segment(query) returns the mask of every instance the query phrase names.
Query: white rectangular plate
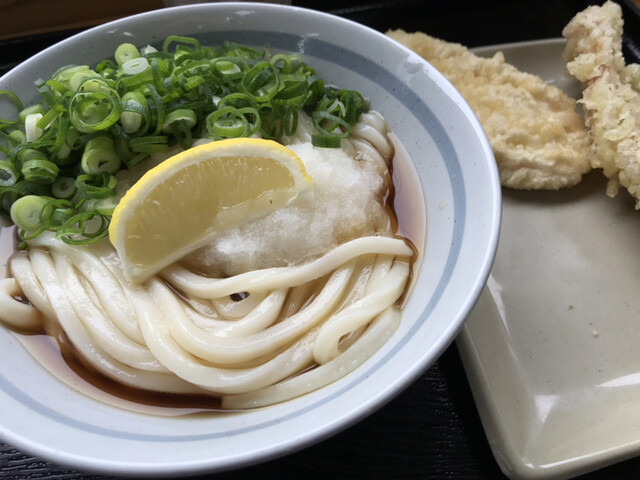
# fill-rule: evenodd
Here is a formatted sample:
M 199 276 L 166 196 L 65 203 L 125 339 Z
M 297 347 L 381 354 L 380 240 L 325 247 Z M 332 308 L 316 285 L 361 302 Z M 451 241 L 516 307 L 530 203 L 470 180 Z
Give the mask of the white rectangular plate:
M 640 213 L 634 209 L 634 200 L 623 190 L 614 200 L 605 195 L 606 180 L 600 171 L 593 171 L 576 187 L 556 192 L 503 190 L 503 225 L 497 256 L 486 288 L 458 338 L 457 343 L 491 447 L 503 471 L 512 479 L 559 479 L 572 477 L 640 454 Z M 562 54 L 564 39 L 477 48 L 476 53 L 487 56 L 501 49 L 509 62 L 558 86 L 574 96 L 580 95 L 579 85 L 566 75 Z

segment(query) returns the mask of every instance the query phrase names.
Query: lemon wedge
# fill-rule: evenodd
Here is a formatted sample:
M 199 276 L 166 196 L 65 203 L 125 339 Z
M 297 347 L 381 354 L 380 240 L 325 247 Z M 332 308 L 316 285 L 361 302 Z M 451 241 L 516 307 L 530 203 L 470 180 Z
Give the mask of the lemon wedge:
M 261 217 L 288 204 L 312 186 L 312 180 L 306 172 L 303 163 L 294 152 L 274 141 L 254 138 L 241 138 L 216 141 L 195 147 L 177 154 L 151 169 L 127 191 L 115 209 L 109 227 L 109 239 L 118 252 L 125 270 L 134 284 L 142 282 L 172 263 L 206 244 L 219 232 L 245 221 Z

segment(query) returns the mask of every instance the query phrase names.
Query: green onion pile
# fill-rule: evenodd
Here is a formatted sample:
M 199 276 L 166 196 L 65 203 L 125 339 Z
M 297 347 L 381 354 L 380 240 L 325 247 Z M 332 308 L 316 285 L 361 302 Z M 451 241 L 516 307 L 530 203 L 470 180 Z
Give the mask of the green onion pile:
M 16 119 L 0 119 L 0 214 L 12 219 L 22 240 L 29 240 L 48 230 L 55 231 L 58 238 L 70 244 L 91 243 L 107 235 L 110 218 L 116 205 L 116 172 L 133 166 L 155 153 L 166 152 L 173 144 L 190 149 L 193 137 L 218 139 L 255 136 L 277 140 L 296 131 L 300 110 L 310 115 L 316 132 L 311 136 L 314 146 L 332 148 L 339 147 L 342 139 L 350 136 L 350 128 L 366 108 L 361 93 L 329 86 L 296 54 L 274 54 L 229 42 L 218 48 L 201 45 L 195 38 L 169 36 L 160 51 L 149 45 L 140 49 L 131 44 L 121 44 L 115 52 L 114 60 L 105 59 L 92 69 L 87 64 L 62 67 L 49 79 L 35 82 L 41 97 L 40 103 L 25 108 L 15 93 L 0 89 L 0 100 L 13 103 L 19 111 Z

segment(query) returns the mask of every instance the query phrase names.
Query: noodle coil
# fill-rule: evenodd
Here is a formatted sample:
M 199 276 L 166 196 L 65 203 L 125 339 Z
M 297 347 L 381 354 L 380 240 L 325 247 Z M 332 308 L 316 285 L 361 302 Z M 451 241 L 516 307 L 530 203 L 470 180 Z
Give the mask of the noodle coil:
M 181 264 L 171 265 L 142 285 L 129 284 L 113 247 L 105 240 L 89 245 L 71 246 L 56 239 L 53 234 L 44 234 L 29 242 L 29 251 L 15 254 L 10 263 L 12 277 L 0 281 L 0 320 L 18 329 L 33 329 L 47 323 L 58 325 L 81 356 L 101 374 L 125 385 L 146 390 L 173 393 L 205 393 L 221 396 L 223 408 L 240 409 L 264 406 L 300 396 L 330 383 L 349 373 L 377 351 L 392 334 L 401 319 L 398 304 L 407 288 L 414 252 L 403 239 L 393 237 L 390 230 L 347 240 L 317 257 L 299 264 L 261 268 L 221 278 L 208 277 Z M 389 182 L 389 161 L 394 152 L 383 117 L 371 111 L 362 115 L 350 138 L 343 140 L 343 149 L 356 160 L 373 164 L 379 176 Z M 285 144 L 305 142 L 311 136 L 311 120 L 301 113 L 297 134 L 282 139 Z

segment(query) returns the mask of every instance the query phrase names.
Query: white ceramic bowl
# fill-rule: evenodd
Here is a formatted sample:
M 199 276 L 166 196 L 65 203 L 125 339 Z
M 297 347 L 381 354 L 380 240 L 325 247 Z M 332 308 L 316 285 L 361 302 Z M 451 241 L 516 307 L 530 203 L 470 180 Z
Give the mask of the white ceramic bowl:
M 453 340 L 478 297 L 488 275 L 497 244 L 500 218 L 500 189 L 493 156 L 481 126 L 458 92 L 433 68 L 417 56 L 378 32 L 336 17 L 299 8 L 249 3 L 221 3 L 195 5 L 154 11 L 102 25 L 68 39 L 35 56 L 0 78 L 0 89 L 11 89 L 27 102 L 36 96 L 33 80 L 47 77 L 61 65 L 95 62 L 112 54 L 116 46 L 124 41 L 138 44 L 161 43 L 168 34 L 196 36 L 205 44 L 218 44 L 225 40 L 298 52 L 328 81 L 363 92 L 377 110 L 383 113 L 412 159 L 423 190 L 423 198 L 415 198 L 417 207 L 424 203 L 428 222 L 425 256 L 399 330 L 373 358 L 341 380 L 312 394 L 266 409 L 231 415 L 160 417 L 133 413 L 103 404 L 74 391 L 56 379 L 30 357 L 9 330 L 0 330 L 0 439 L 30 454 L 82 470 L 139 476 L 192 474 L 235 468 L 289 453 L 327 437 L 369 414 L 405 388 L 433 362 Z

